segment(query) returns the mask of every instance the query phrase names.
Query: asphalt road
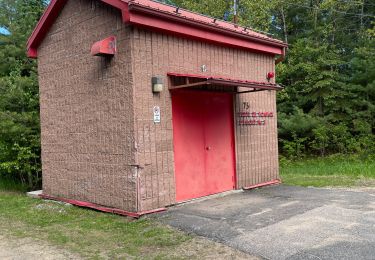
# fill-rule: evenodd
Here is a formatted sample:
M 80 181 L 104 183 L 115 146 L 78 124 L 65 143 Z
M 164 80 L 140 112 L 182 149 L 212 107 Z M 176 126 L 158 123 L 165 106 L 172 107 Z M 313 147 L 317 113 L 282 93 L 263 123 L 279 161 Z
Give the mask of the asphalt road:
M 227 195 L 226 196 L 188 203 L 172 207 L 168 211 L 155 216 L 163 222 L 179 229 L 200 235 L 225 244 L 250 254 L 267 259 L 365 259 L 375 259 L 375 189 L 360 190 L 304 188 L 279 185 Z

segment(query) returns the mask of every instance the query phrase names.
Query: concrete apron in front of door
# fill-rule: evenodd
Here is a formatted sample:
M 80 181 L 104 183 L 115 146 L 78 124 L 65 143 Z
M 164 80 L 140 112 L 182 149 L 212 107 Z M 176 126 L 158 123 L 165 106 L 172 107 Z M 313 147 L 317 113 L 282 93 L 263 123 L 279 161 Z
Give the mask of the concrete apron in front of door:
M 193 203 L 187 203 L 171 208 L 166 212 L 151 216 L 162 222 L 190 233 L 194 233 L 225 244 L 250 254 L 270 259 L 375 259 L 375 189 L 361 190 L 308 188 L 279 185 L 215 197 L 208 199 L 198 200 Z
M 167 206 L 167 208 L 172 208 L 182 206 L 187 204 L 203 202 L 203 201 L 213 199 L 219 198 L 234 194 L 239 193 L 241 193 L 245 191 L 244 189 L 234 189 L 236 190 L 231 190 L 218 193 L 201 197 L 195 198 L 189 200 L 178 202 L 177 202 L 174 204 Z

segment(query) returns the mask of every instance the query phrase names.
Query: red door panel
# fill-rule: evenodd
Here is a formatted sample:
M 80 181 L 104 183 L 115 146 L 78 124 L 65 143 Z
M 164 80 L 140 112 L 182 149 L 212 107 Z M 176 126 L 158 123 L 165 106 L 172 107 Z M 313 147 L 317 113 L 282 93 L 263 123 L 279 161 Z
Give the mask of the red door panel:
M 204 196 L 203 194 L 205 182 L 201 181 L 202 173 L 205 169 L 204 162 L 202 159 L 205 155 L 204 144 L 204 132 L 200 125 L 204 119 L 202 114 L 201 114 L 198 106 L 193 105 L 192 100 L 176 93 L 172 96 L 174 135 L 174 148 L 176 172 L 176 188 L 178 201 L 189 199 L 192 193 L 195 196 Z
M 234 188 L 234 151 L 233 130 L 232 95 L 226 94 L 215 93 L 208 99 L 209 101 L 208 105 L 209 109 L 205 109 L 205 134 L 206 156 L 206 165 L 207 183 L 206 183 L 209 194 L 230 190 Z
M 224 191 L 230 190 L 234 188 L 234 155 L 232 98 L 231 94 L 209 92 L 193 91 L 187 91 L 176 91 L 172 93 L 172 103 L 174 135 L 175 171 L 176 187 L 176 200 L 181 201 L 204 196 Z

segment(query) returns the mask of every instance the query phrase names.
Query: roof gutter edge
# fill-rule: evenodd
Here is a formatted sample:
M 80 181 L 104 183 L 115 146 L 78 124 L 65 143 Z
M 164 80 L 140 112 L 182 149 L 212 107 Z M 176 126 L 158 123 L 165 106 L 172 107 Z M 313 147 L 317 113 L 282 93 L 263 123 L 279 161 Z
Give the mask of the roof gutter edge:
M 152 8 L 142 6 L 132 2 L 129 2 L 128 9 L 130 14 L 132 11 L 137 12 L 141 12 L 150 15 L 170 20 L 197 27 L 216 32 L 219 32 L 228 35 L 246 39 L 265 44 L 277 47 L 284 48 L 288 46 L 285 42 L 279 42 L 258 37 L 251 35 L 246 35 L 239 33 L 235 31 L 231 31 L 214 25 L 207 24 L 202 22 L 196 21 L 186 18 L 181 17 L 164 12 L 159 10 L 155 10 Z

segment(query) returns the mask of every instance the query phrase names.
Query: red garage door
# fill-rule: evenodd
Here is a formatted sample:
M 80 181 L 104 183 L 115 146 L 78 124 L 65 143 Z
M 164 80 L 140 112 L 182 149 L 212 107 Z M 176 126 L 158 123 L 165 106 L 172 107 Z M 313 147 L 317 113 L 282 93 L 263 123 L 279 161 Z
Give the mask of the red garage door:
M 235 184 L 234 142 L 233 121 L 233 98 L 231 94 L 225 93 L 221 93 L 187 90 L 181 90 L 172 92 L 173 122 L 174 134 L 175 175 L 176 183 L 176 199 L 178 202 L 200 197 L 233 189 Z

